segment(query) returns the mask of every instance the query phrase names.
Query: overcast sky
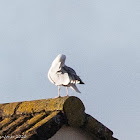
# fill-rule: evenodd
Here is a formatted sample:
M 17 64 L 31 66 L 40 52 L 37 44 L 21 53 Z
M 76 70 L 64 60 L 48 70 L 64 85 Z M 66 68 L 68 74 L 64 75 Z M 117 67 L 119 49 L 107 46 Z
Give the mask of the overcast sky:
M 77 73 L 85 83 L 85 85 L 79 85 L 78 88 L 83 93 L 79 94 L 71 90 L 70 91 L 70 95 L 79 97 L 85 105 L 86 112 L 108 127 L 114 132 L 114 136 L 121 140 L 140 140 L 140 55 L 140 2 L 137 0 L 85 0 L 30 0 L 4 0 L 0 2 L 0 92 L 1 96 L 0 101 L 1 103 L 50 98 L 57 96 L 57 88 L 55 85 L 51 84 L 47 77 L 48 70 L 54 58 L 61 53 L 67 55 L 66 64 L 75 69 Z M 66 90 L 62 87 L 61 94 L 62 96 L 66 95 Z

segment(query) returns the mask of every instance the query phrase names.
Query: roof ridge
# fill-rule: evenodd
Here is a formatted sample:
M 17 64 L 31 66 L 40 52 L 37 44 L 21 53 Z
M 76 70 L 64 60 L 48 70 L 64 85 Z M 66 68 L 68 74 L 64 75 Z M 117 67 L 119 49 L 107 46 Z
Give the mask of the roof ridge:
M 0 104 L 0 117 L 4 118 L 7 117 L 16 115 L 29 114 L 37 113 L 42 111 L 43 110 L 47 112 L 49 111 L 62 110 L 63 110 L 63 106 L 65 102 L 67 99 L 72 97 L 72 96 L 70 97 L 67 96 L 59 98 L 45 99 L 29 101 L 18 102 L 8 103 Z
M 105 140 L 114 140 L 116 139 L 112 137 L 113 133 L 113 132 L 101 123 L 91 116 L 85 113 L 85 109 L 84 105 L 80 99 L 74 96 L 64 96 L 66 97 L 62 97 L 50 99 L 45 99 L 29 101 L 17 102 L 12 103 L 0 104 L 0 137 L 3 135 L 7 134 L 12 136 L 18 134 L 22 135 L 23 134 L 28 135 L 26 136 L 28 137 L 23 139 L 25 140 L 32 137 L 32 140 L 38 137 L 38 135 L 42 135 L 43 130 L 47 131 L 47 138 L 49 138 L 53 135 L 60 129 L 63 124 L 68 125 L 72 127 L 75 127 L 80 128 L 97 137 L 101 137 Z M 56 128 L 52 128 L 55 124 Z

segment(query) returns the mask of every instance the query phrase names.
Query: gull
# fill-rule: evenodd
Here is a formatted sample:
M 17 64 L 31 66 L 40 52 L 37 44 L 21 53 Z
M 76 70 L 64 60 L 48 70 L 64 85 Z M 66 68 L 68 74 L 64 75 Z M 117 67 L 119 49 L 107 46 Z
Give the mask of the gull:
M 80 78 L 73 69 L 65 65 L 66 56 L 62 54 L 59 54 L 54 60 L 52 63 L 52 64 L 48 72 L 48 79 L 49 79 L 51 83 L 55 84 L 58 88 L 58 97 L 60 97 L 60 88 L 61 86 L 65 86 L 67 91 L 67 97 L 68 95 L 68 89 L 69 87 L 76 91 L 76 92 L 81 93 L 76 86 L 76 84 L 84 84 Z

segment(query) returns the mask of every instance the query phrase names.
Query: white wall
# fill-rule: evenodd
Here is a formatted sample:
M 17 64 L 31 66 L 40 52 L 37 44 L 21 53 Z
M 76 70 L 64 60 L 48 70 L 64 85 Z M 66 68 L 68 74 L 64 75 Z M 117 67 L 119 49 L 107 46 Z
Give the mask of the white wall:
M 82 130 L 80 129 L 75 128 L 66 126 L 63 126 L 53 137 L 48 140 L 93 140 L 93 137 L 92 137 L 88 134 Z

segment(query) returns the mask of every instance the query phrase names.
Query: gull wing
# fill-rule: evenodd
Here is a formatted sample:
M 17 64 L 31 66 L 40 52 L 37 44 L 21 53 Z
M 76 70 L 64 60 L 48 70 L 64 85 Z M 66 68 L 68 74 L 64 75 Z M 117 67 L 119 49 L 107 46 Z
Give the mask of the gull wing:
M 58 86 L 59 85 L 68 85 L 70 81 L 70 79 L 68 73 L 62 68 L 60 68 L 56 69 L 56 67 L 52 67 L 52 69 L 51 67 L 48 73 L 48 77 L 52 83 Z
M 62 70 L 67 72 L 69 76 L 70 82 L 71 83 L 75 84 L 79 83 L 80 84 L 84 84 L 80 78 L 73 69 L 65 65 L 63 68 L 62 66 Z

